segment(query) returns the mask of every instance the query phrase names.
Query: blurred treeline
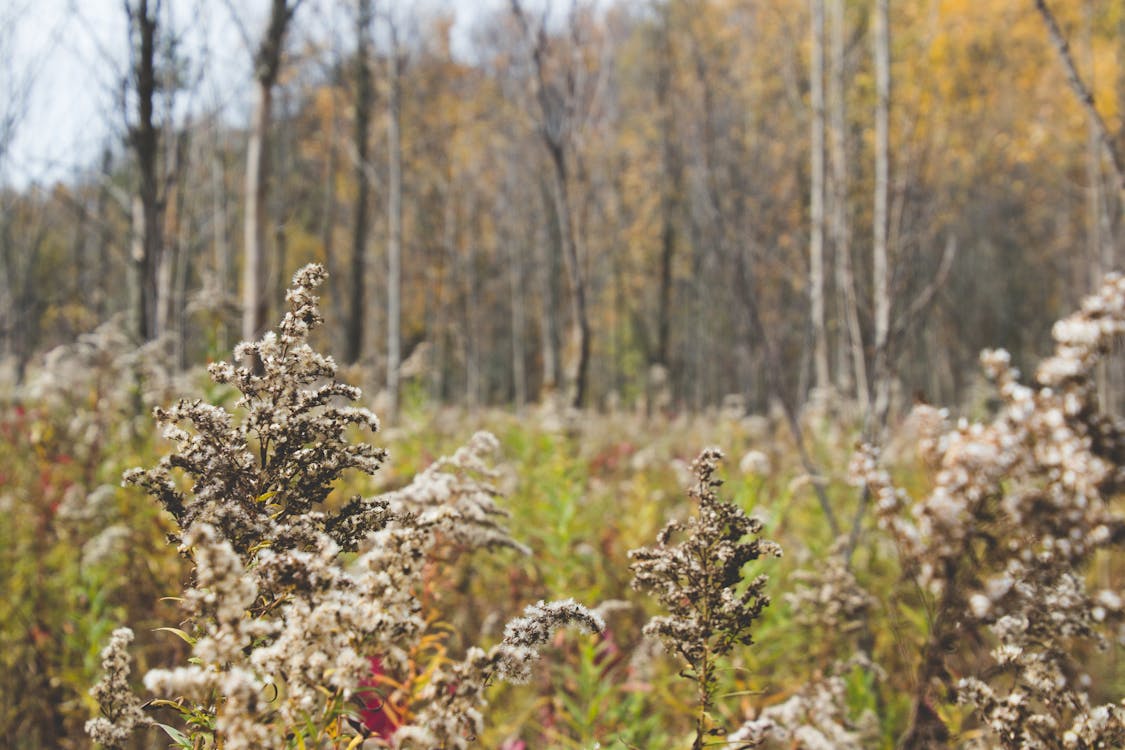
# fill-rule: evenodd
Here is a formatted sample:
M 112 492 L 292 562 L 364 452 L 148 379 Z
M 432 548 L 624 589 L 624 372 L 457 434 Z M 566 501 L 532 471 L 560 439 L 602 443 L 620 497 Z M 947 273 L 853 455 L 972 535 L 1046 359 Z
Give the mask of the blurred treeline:
M 764 409 L 775 392 L 799 402 L 824 378 L 848 396 L 864 381 L 873 393 L 881 346 L 903 399 L 920 392 L 937 403 L 957 403 L 970 393 L 980 348 L 1005 345 L 1024 366 L 1035 363 L 1049 324 L 1113 264 L 1123 237 L 1113 172 L 1088 113 L 1076 99 L 1033 0 L 940 0 L 890 3 L 885 234 L 889 327 L 878 345 L 876 230 L 879 85 L 876 0 L 650 0 L 501 5 L 475 13 L 472 32 L 455 41 L 453 15 L 375 0 L 340 0 L 272 1 L 272 23 L 249 23 L 232 3 L 202 10 L 241 27 L 253 100 L 210 112 L 191 91 L 212 62 L 167 9 L 174 0 L 129 0 L 129 62 L 119 93 L 120 134 L 64 183 L 2 188 L 0 206 L 0 354 L 16 383 L 46 350 L 115 317 L 138 340 L 168 335 L 167 361 L 182 367 L 225 355 L 246 332 L 276 319 L 291 272 L 312 259 L 328 265 L 326 347 L 342 361 L 359 363 L 368 385 L 466 405 L 526 403 L 554 393 L 588 406 L 647 403 L 673 409 L 707 407 L 739 393 L 749 409 Z M 1125 128 L 1125 5 L 1107 0 L 1076 0 L 1052 4 L 1074 60 L 1115 140 Z M 17 100 L 5 104 L 0 159 L 21 119 Z

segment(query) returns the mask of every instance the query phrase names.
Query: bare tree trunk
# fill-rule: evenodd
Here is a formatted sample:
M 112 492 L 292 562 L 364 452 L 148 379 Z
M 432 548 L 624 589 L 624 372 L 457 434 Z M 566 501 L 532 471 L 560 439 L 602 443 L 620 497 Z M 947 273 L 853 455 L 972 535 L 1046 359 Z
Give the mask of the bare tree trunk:
M 145 311 L 145 278 L 146 274 L 145 223 L 144 201 L 138 193 L 132 197 L 130 209 L 130 248 L 128 258 L 128 270 L 126 282 L 128 299 L 126 320 L 129 332 L 139 342 L 147 340 L 149 333 Z
M 506 249 L 510 298 L 511 330 L 511 349 L 513 396 L 517 413 L 522 412 L 526 404 L 528 391 L 527 384 L 525 341 L 526 318 L 524 292 L 525 274 L 523 256 L 518 247 L 511 237 L 504 237 L 503 241 Z
M 556 273 L 558 250 L 556 244 L 556 237 L 552 237 L 545 222 L 539 222 L 536 227 L 536 246 L 538 250 L 539 279 L 542 291 L 542 312 L 540 318 L 540 332 L 543 367 L 539 398 L 553 397 L 558 384 L 558 333 L 556 287 Z M 547 191 L 540 182 L 543 209 L 545 214 L 554 214 Z
M 243 313 L 242 338 L 247 341 L 255 340 L 264 329 L 266 309 L 265 290 L 265 271 L 266 203 L 268 195 L 268 174 L 267 141 L 270 125 L 270 111 L 272 104 L 272 83 L 259 82 L 247 153 L 246 192 L 246 213 L 244 223 Z
M 259 337 L 264 329 L 267 308 L 265 250 L 269 187 L 269 139 L 271 124 L 273 90 L 278 78 L 285 32 L 300 0 L 293 0 L 292 6 L 285 0 L 272 0 L 269 25 L 254 57 L 256 86 L 256 99 L 247 151 L 246 184 L 246 206 L 244 224 L 244 246 L 242 338 L 250 342 Z M 252 363 L 256 368 L 261 363 Z
M 464 343 L 465 381 L 465 404 L 475 413 L 481 402 L 480 332 L 479 315 L 479 294 L 477 270 L 477 251 L 478 237 L 473 234 L 474 226 L 465 227 L 467 236 L 464 246 L 463 268 L 459 276 L 463 279 Z M 465 217 L 474 217 L 473 195 L 470 191 L 466 196 Z
M 180 266 L 180 255 L 186 253 L 182 228 L 185 222 L 183 214 L 185 202 L 184 187 L 178 180 L 170 179 L 164 193 L 165 207 L 163 220 L 166 226 L 161 228 L 162 234 L 166 233 L 167 237 L 162 239 L 163 250 L 157 264 L 156 321 L 155 330 L 161 335 L 173 329 L 178 330 L 177 301 L 175 293 L 178 270 Z M 169 176 L 180 175 L 185 172 L 189 142 L 187 126 L 176 138 L 165 158 L 169 165 Z
M 344 297 L 345 279 L 337 261 L 334 242 L 337 216 L 336 183 L 337 169 L 337 118 L 334 105 L 327 138 L 323 183 L 323 202 L 321 212 L 319 232 L 325 257 L 325 262 L 333 292 L 330 296 L 330 303 L 334 321 L 333 331 L 340 331 L 345 321 L 343 298 Z M 335 350 L 339 351 L 341 342 L 337 333 L 333 341 Z
M 445 321 L 449 316 L 448 309 L 452 308 L 452 297 L 449 301 L 441 294 L 443 281 L 448 277 L 452 296 L 458 274 L 458 249 L 457 245 L 458 225 L 458 217 L 452 172 L 448 171 L 445 177 L 443 200 L 442 250 L 442 263 L 438 271 L 438 312 L 440 326 L 434 327 L 436 331 L 445 332 Z M 439 339 L 435 355 L 435 378 L 434 389 L 437 398 L 443 398 L 449 389 L 446 379 L 446 362 L 453 348 L 450 335 L 442 335 Z
M 848 188 L 848 151 L 846 113 L 846 90 L 847 72 L 846 49 L 846 20 L 844 0 L 830 0 L 831 42 L 831 68 L 829 93 L 831 136 L 830 143 L 831 173 L 831 227 L 835 258 L 836 285 L 840 334 L 838 348 L 838 384 L 841 391 L 847 394 L 854 392 L 861 409 L 865 414 L 868 408 L 868 391 L 867 372 L 851 258 L 850 235 L 847 206 Z
M 522 412 L 527 402 L 528 395 L 524 340 L 525 318 L 523 292 L 524 276 L 521 259 L 513 251 L 510 271 L 512 288 L 512 339 L 513 385 L 516 412 Z
M 676 220 L 679 210 L 683 168 L 682 161 L 675 135 L 673 99 L 671 95 L 673 66 L 669 6 L 664 6 L 665 16 L 662 20 L 661 34 L 662 50 L 657 75 L 656 90 L 661 132 L 663 170 L 661 210 L 662 229 L 661 236 L 660 282 L 658 303 L 657 340 L 651 363 L 669 367 L 669 357 L 672 310 L 673 266 L 675 256 L 677 235 Z
M 392 47 L 388 63 L 389 82 L 388 115 L 387 123 L 389 158 L 388 183 L 388 225 L 389 229 L 387 294 L 388 316 L 387 366 L 388 417 L 393 420 L 397 417 L 399 394 L 399 371 L 401 360 L 401 264 L 402 242 L 402 169 L 401 114 L 400 94 L 402 61 L 395 29 L 391 27 Z
M 875 0 L 874 47 L 876 90 L 875 136 L 875 175 L 873 221 L 873 279 L 875 318 L 875 398 L 873 431 L 881 431 L 889 410 L 890 388 L 889 355 L 888 349 L 890 324 L 889 270 L 887 241 L 888 225 L 889 162 L 890 43 L 889 38 L 889 0 Z
M 693 243 L 692 303 L 691 307 L 692 325 L 690 330 L 702 332 L 706 330 L 708 322 L 707 318 L 709 310 L 708 285 L 705 274 L 706 266 L 703 244 L 698 240 Z M 701 413 L 704 405 L 704 383 L 707 364 L 705 358 L 705 337 L 701 335 L 691 336 L 691 406 L 694 412 Z
M 265 325 L 266 303 L 264 290 L 265 282 L 265 255 L 267 182 L 268 178 L 267 139 L 270 126 L 270 109 L 272 105 L 272 83 L 258 81 L 257 97 L 248 146 L 245 190 L 246 202 L 244 225 L 243 309 L 242 338 L 246 341 L 253 341 L 259 336 Z
M 551 161 L 553 198 L 560 244 L 569 282 L 573 318 L 571 338 L 577 348 L 576 359 L 566 374 L 571 388 L 571 406 L 580 407 L 585 403 L 589 365 L 591 330 L 588 319 L 586 282 L 578 254 L 567 177 L 567 144 L 570 138 L 570 118 L 574 103 L 576 82 L 573 73 L 566 75 L 565 90 L 561 90 L 549 82 L 545 58 L 548 41 L 544 17 L 536 30 L 532 30 L 519 0 L 511 0 L 511 8 L 531 47 L 531 60 L 536 76 L 536 92 L 541 118 L 539 130 Z
M 187 330 L 187 292 L 192 260 L 192 227 L 188 212 L 188 196 L 182 185 L 178 191 L 177 226 L 175 240 L 176 249 L 175 258 L 174 280 L 171 292 L 170 319 L 175 332 L 174 347 L 174 359 L 179 370 L 185 370 L 188 365 Z M 179 169 L 186 179 L 186 161 L 187 138 L 185 134 L 182 144 L 185 154 Z
M 95 207 L 97 230 L 97 243 L 96 260 L 99 272 L 103 272 L 109 263 L 111 243 L 111 234 L 109 218 L 110 192 L 108 187 L 112 164 L 113 152 L 107 145 L 103 151 L 101 160 L 99 186 Z M 93 300 L 93 308 L 99 320 L 106 317 L 108 297 L 104 290 L 104 284 L 91 282 L 90 287 Z
M 271 192 L 267 214 L 271 219 L 274 249 L 272 267 L 267 275 L 273 285 L 272 293 L 267 294 L 268 302 L 266 316 L 269 321 L 280 319 L 287 307 L 285 301 L 287 289 L 292 275 L 288 261 L 288 236 L 289 228 L 286 215 L 290 209 L 286 191 L 290 188 L 288 178 L 291 174 L 296 142 L 295 130 L 296 110 L 291 92 L 283 87 L 277 90 L 277 103 L 274 109 L 278 116 L 271 135 Z
M 564 263 L 570 283 L 571 299 L 574 317 L 573 326 L 570 337 L 577 347 L 576 359 L 566 374 L 571 390 L 571 405 L 577 408 L 583 406 L 585 401 L 590 349 L 590 328 L 588 320 L 585 280 L 578 256 L 573 227 L 565 161 L 565 152 L 561 146 L 556 147 L 548 143 L 553 169 L 553 196 Z
M 212 214 L 211 218 L 212 228 L 213 263 L 216 292 L 218 296 L 218 326 L 216 343 L 220 351 L 225 351 L 230 345 L 230 333 L 225 313 L 229 299 L 232 261 L 228 230 L 226 179 L 225 166 L 217 136 L 211 161 Z M 218 127 L 216 122 L 213 126 L 217 135 Z
M 73 284 L 67 291 L 73 295 L 73 300 L 88 310 L 90 301 L 90 265 L 89 258 L 90 252 L 91 216 L 87 198 L 81 197 L 71 245 L 72 250 L 71 257 L 74 269 Z M 3 309 L 3 300 L 0 296 L 0 309 Z
M 435 253 L 436 257 L 426 264 L 426 274 L 429 304 L 427 306 L 427 336 L 431 343 L 429 362 L 429 392 L 431 401 L 436 404 L 442 403 L 444 392 L 445 346 L 447 322 L 444 282 L 446 255 L 444 245 Z
M 372 0 L 358 0 L 356 31 L 356 45 L 355 143 L 356 155 L 355 175 L 358 187 L 356 200 L 350 275 L 350 305 L 347 321 L 344 360 L 349 363 L 356 363 L 362 355 L 364 331 L 366 293 L 366 257 L 367 251 L 370 185 L 368 155 L 370 121 L 374 95 L 370 62 L 371 49 L 370 29 L 373 18 Z
M 1102 247 L 1102 198 L 1101 151 L 1097 126 L 1093 118 L 1087 113 L 1088 126 L 1087 131 L 1086 174 L 1087 180 L 1087 225 L 1089 290 L 1097 289 L 1101 282 L 1101 278 L 1106 269 L 1102 265 L 1103 252 Z M 1084 2 L 1087 55 L 1087 64 L 1091 72 L 1090 80 L 1093 85 L 1093 65 L 1092 24 L 1090 2 Z M 1100 367 L 1098 382 L 1100 396 L 1104 394 L 1104 368 Z
M 130 329 L 138 341 L 148 341 L 157 335 L 157 316 L 158 271 L 162 249 L 160 220 L 162 209 L 158 175 L 159 134 L 155 123 L 154 104 L 157 83 L 155 65 L 157 26 L 155 11 L 150 12 L 147 0 L 139 0 L 136 6 L 127 5 L 131 34 L 135 36 L 133 83 L 137 97 L 137 121 L 129 127 L 128 139 L 137 159 L 139 180 L 132 208 L 132 247 L 130 255 Z
M 811 14 L 812 36 L 810 74 L 811 123 L 810 228 L 810 256 L 809 289 L 811 322 L 813 338 L 814 388 L 820 391 L 826 389 L 830 383 L 825 307 L 825 274 L 824 270 L 825 122 L 823 49 L 825 33 L 824 0 L 811 0 Z
M 164 244 L 162 256 L 157 268 L 156 298 L 158 302 L 154 330 L 163 335 L 168 333 L 174 319 L 174 307 L 175 301 L 172 294 L 174 283 L 175 271 L 178 264 L 178 256 L 182 249 L 179 245 L 176 236 L 176 224 L 170 227 L 168 239 Z M 175 217 L 177 225 L 179 217 Z
M 1103 154 L 1097 122 L 1087 109 L 1087 190 L 1088 290 L 1097 289 L 1106 273 L 1112 270 L 1112 250 L 1113 242 L 1103 181 L 1102 158 Z M 1098 401 L 1103 413 L 1115 413 L 1114 390 L 1112 386 L 1111 369 L 1115 361 L 1103 359 L 1098 364 L 1096 370 L 1096 382 Z M 1092 3 L 1087 0 L 1084 4 L 1084 29 L 1086 60 L 1090 85 L 1094 86 L 1093 11 Z
M 284 301 L 288 284 L 287 270 L 289 266 L 288 261 L 288 237 L 286 224 L 281 220 L 273 224 L 273 240 L 274 254 L 276 259 L 275 268 L 271 275 L 275 285 L 273 292 L 269 297 L 275 309 L 271 312 L 267 307 L 267 318 L 271 320 L 280 318 L 284 307 Z M 280 213 L 280 209 L 276 207 L 285 205 L 282 195 L 280 200 L 274 203 L 276 212 Z

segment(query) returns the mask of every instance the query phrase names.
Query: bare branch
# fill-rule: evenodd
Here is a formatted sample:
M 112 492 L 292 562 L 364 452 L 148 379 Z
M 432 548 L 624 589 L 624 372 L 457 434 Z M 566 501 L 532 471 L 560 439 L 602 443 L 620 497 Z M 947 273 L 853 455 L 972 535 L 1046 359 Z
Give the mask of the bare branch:
M 227 8 L 233 23 L 247 52 L 252 55 L 255 47 L 248 29 L 243 21 L 236 8 L 233 0 L 224 0 L 224 3 Z
M 936 295 L 946 283 L 957 253 L 957 242 L 955 237 L 950 235 L 947 240 L 939 266 L 933 278 L 915 297 L 911 305 L 898 319 L 891 335 L 892 340 L 899 340 L 913 325 L 932 303 Z
M 1096 130 L 1103 150 L 1113 169 L 1116 187 L 1120 196 L 1125 197 L 1125 167 L 1118 149 L 1103 119 L 1097 109 L 1094 96 L 1081 77 L 1074 62 L 1069 45 L 1045 0 L 1035 0 L 1036 7 L 1043 19 L 1051 41 L 1056 50 L 1063 65 L 1070 85 L 1080 103 L 1087 112 Z

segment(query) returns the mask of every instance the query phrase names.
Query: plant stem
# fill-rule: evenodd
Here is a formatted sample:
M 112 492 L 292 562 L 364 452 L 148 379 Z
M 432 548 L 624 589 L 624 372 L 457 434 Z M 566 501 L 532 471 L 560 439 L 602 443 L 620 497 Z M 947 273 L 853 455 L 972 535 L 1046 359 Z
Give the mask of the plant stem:
M 703 655 L 698 672 L 699 690 L 699 702 L 696 726 L 696 736 L 691 750 L 702 750 L 704 737 L 706 729 L 706 717 L 711 700 L 711 653 L 709 635 L 703 639 Z M 702 602 L 702 620 L 705 634 L 711 634 L 711 619 L 708 601 L 705 595 Z M 708 592 L 712 590 L 712 575 L 710 566 L 705 566 L 707 580 L 704 590 Z M 700 497 L 704 496 L 705 489 L 701 482 Z
M 706 717 L 710 701 L 710 690 L 709 686 L 710 676 L 710 648 L 705 643 L 705 651 L 699 674 L 699 702 L 696 726 L 696 736 L 691 750 L 702 750 L 705 732 Z

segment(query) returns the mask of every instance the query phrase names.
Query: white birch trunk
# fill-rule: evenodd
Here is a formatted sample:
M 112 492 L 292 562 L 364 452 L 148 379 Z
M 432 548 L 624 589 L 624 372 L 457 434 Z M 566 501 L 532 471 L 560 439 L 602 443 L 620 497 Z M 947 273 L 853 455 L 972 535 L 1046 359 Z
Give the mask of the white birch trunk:
M 264 329 L 266 304 L 265 295 L 266 269 L 265 242 L 267 219 L 266 213 L 268 169 L 267 139 L 270 127 L 272 100 L 272 81 L 257 81 L 256 99 L 247 151 L 247 163 L 245 189 L 246 203 L 244 222 L 244 255 L 242 309 L 242 340 L 255 341 Z
M 220 148 L 217 137 L 211 162 L 211 179 L 212 205 L 211 210 L 213 255 L 216 301 L 219 322 L 216 343 L 220 351 L 225 351 L 230 345 L 226 312 L 229 300 L 230 278 L 232 267 L 230 245 L 228 239 L 226 182 L 225 169 L 220 152 Z
M 876 88 L 875 138 L 875 176 L 873 218 L 873 279 L 875 318 L 875 430 L 881 430 L 889 409 L 890 379 L 888 354 L 890 312 L 888 245 L 889 149 L 890 54 L 889 45 L 889 0 L 876 0 L 874 20 L 874 49 Z
M 389 164 L 388 177 L 388 222 L 389 232 L 388 255 L 387 300 L 388 319 L 387 366 L 388 417 L 393 420 L 397 417 L 399 394 L 399 372 L 401 360 L 401 263 L 402 241 L 402 162 L 400 88 L 401 62 L 396 42 L 392 49 L 389 62 L 388 133 Z
M 846 130 L 846 21 L 844 0 L 830 0 L 831 46 L 831 66 L 829 96 L 831 180 L 831 230 L 834 249 L 840 337 L 838 347 L 838 386 L 844 394 L 854 393 L 862 412 L 866 413 L 868 406 L 868 379 L 851 258 L 850 235 L 847 206 L 848 184 L 848 146 Z
M 824 35 L 824 0 L 811 0 L 812 47 L 810 71 L 811 122 L 810 239 L 810 260 L 809 283 L 810 309 L 813 338 L 814 388 L 821 391 L 829 386 L 829 367 L 825 312 L 824 231 L 825 166 L 824 162 L 825 150 L 824 63 L 823 57 Z
M 272 0 L 268 27 L 254 56 L 256 98 L 248 142 L 245 190 L 244 245 L 242 338 L 247 341 L 256 340 L 264 331 L 267 305 L 266 294 L 266 256 L 265 251 L 269 181 L 269 135 L 271 126 L 273 90 L 279 75 L 284 37 L 287 27 L 300 0 L 294 0 L 291 7 L 286 0 Z M 260 367 L 260 363 L 250 361 L 247 366 Z

